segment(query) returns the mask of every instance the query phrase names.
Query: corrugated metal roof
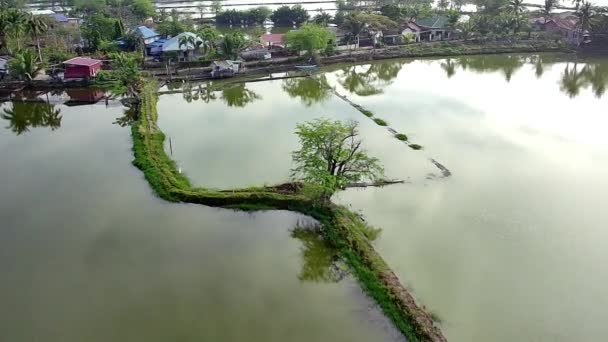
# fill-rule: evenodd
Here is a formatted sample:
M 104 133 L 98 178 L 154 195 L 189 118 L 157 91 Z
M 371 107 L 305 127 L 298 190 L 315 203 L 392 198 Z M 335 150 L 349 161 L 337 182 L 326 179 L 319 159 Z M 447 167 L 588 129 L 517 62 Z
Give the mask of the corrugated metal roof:
M 137 30 L 141 36 L 145 39 L 156 37 L 160 35 L 152 29 L 145 26 L 139 26 L 137 29 Z
M 444 16 L 432 16 L 434 17 L 421 18 L 416 20 L 416 24 L 427 28 L 444 28 L 448 21 L 448 18 Z
M 102 62 L 101 60 L 94 59 L 87 57 L 76 57 L 69 60 L 63 62 L 63 64 L 72 65 L 88 66 L 92 66 L 98 64 Z

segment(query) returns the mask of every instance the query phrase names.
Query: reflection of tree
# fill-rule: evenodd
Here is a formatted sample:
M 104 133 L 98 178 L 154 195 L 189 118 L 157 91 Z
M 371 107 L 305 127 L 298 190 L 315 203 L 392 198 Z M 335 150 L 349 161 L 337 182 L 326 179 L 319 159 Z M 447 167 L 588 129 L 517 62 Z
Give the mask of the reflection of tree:
M 205 87 L 201 84 L 195 85 L 188 83 L 183 86 L 183 98 L 189 103 L 200 100 L 206 103 L 217 99 L 213 85 L 211 82 L 205 84 Z
M 60 114 L 60 109 L 56 109 L 55 105 L 45 102 L 32 102 L 14 101 L 10 108 L 5 108 L 0 116 L 5 120 L 9 121 L 9 128 L 18 135 L 29 131 L 29 128 L 44 127 L 48 127 L 52 130 L 58 129 L 61 125 L 62 116 Z
M 334 249 L 330 248 L 323 239 L 318 229 L 309 227 L 297 226 L 292 230 L 291 235 L 303 243 L 302 252 L 303 262 L 302 269 L 298 277 L 301 281 L 324 282 L 338 282 L 346 276 L 346 272 L 341 264 L 338 252 Z
M 326 75 L 322 75 L 314 79 L 309 77 L 291 78 L 284 79 L 282 87 L 285 92 L 290 96 L 294 98 L 296 97 L 300 97 L 302 101 L 306 106 L 310 106 L 315 103 L 322 102 L 329 98 L 331 95 L 331 90 L 327 83 Z
M 261 96 L 251 90 L 247 89 L 245 83 L 240 83 L 240 84 L 227 88 L 223 89 L 221 97 L 229 107 L 244 107 L 248 104 L 256 100 L 261 99 Z
M 368 66 L 366 70 L 362 70 L 361 66 L 348 66 L 341 69 L 341 73 L 338 77 L 338 81 L 344 88 L 350 92 L 360 96 L 368 96 L 382 93 L 384 88 L 392 83 L 401 69 L 404 62 L 387 61 L 389 62 L 374 63 Z
M 569 64 L 567 64 L 560 81 L 560 89 L 571 97 L 571 98 L 577 96 L 582 88 L 590 86 L 597 98 L 601 98 L 604 94 L 608 85 L 608 63 L 594 63 L 586 64 L 581 70 L 576 62 L 573 67 L 572 69 Z
M 456 69 L 456 63 L 452 60 L 448 58 L 440 64 L 441 68 L 445 71 L 448 78 L 451 78 L 455 73 Z
M 578 95 L 582 86 L 584 86 L 585 82 L 584 75 L 584 68 L 579 72 L 577 63 L 574 63 L 574 67 L 570 70 L 570 63 L 568 63 L 565 69 L 560 82 L 560 89 L 572 98 Z
M 113 124 L 117 124 L 122 127 L 129 126 L 137 120 L 138 116 L 138 108 L 135 106 L 128 108 L 124 110 L 123 116 L 116 118 L 116 120 Z
M 467 56 L 458 58 L 457 63 L 464 70 L 469 69 L 479 73 L 500 71 L 504 74 L 507 81 L 510 81 L 514 73 L 523 66 L 526 60 L 524 56 L 502 55 L 497 55 L 493 56 Z

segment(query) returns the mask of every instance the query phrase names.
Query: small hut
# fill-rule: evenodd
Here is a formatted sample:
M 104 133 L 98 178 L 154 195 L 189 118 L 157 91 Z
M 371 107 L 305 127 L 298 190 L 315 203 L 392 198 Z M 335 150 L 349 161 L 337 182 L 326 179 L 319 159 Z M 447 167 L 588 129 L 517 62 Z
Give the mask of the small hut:
M 95 77 L 98 71 L 101 70 L 102 60 L 93 59 L 88 57 L 76 57 L 62 63 L 65 65 L 64 79 L 89 79 Z

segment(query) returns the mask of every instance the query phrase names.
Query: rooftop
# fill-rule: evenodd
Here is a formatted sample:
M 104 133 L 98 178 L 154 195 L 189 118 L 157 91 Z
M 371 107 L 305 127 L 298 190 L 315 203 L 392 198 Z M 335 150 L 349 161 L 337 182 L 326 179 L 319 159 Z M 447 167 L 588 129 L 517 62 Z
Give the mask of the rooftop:
M 416 20 L 416 24 L 423 27 L 428 28 L 444 28 L 448 22 L 448 18 L 444 16 L 432 16 L 434 17 L 421 18 Z
M 92 66 L 98 64 L 102 62 L 101 60 L 94 59 L 87 57 L 76 57 L 69 60 L 63 62 L 63 64 L 71 65 L 88 66 Z
M 140 26 L 137 28 L 137 32 L 145 39 L 156 37 L 161 35 L 152 29 L 147 27 L 148 26 Z
M 284 40 L 285 34 L 263 34 L 260 38 L 261 41 L 265 43 L 280 44 L 284 42 Z

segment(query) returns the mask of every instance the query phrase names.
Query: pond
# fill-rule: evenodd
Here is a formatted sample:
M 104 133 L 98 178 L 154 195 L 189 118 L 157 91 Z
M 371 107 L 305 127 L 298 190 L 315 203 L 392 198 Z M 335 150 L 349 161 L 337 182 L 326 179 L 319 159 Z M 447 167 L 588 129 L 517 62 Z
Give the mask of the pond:
M 173 141 L 173 156 L 181 167 L 198 185 L 221 188 L 277 183 L 289 179 L 290 153 L 299 145 L 293 133 L 298 123 L 320 117 L 359 120 L 365 147 L 385 164 L 388 177 L 408 180 L 406 184 L 341 192 L 335 199 L 362 213 L 369 223 L 384 230 L 375 246 L 420 302 L 439 319 L 449 341 L 598 341 L 608 334 L 603 315 L 608 302 L 603 284 L 607 283 L 608 212 L 603 207 L 608 194 L 608 136 L 604 133 L 608 123 L 608 60 L 587 60 L 567 55 L 525 55 L 471 56 L 451 59 L 391 60 L 372 64 L 331 66 L 315 76 L 317 82 L 303 78 L 249 83 L 188 86 L 184 94 L 162 95 L 159 102 L 160 126 Z M 414 152 L 339 97 L 319 85 L 319 81 L 388 122 L 389 126 L 425 148 Z M 452 175 L 445 177 L 428 159 L 432 158 L 447 167 Z
M 140 171 L 131 165 L 132 156 L 130 130 L 111 123 L 127 124 L 131 119 L 117 103 L 66 106 L 64 95 L 34 96 L 27 101 L 1 104 L 0 155 L 3 161 L 0 165 L 3 181 L 0 185 L 0 275 L 0 328 L 3 340 L 14 341 L 259 341 L 399 341 L 401 336 L 380 313 L 336 260 L 336 255 L 313 235 L 293 227 L 310 223 L 307 218 L 292 213 L 276 211 L 251 214 L 194 205 L 167 203 L 155 197 Z
M 441 161 L 453 173 L 450 178 L 339 194 L 337 200 L 361 211 L 370 223 L 384 229 L 377 246 L 380 253 L 415 293 L 416 298 L 442 320 L 442 327 L 450 341 L 603 341 L 608 331 L 605 322 L 605 308 L 608 303 L 608 295 L 604 290 L 608 277 L 605 266 L 608 261 L 608 214 L 604 207 L 608 192 L 608 137 L 605 132 L 608 122 L 608 60 L 577 60 L 573 57 L 552 55 L 526 56 L 513 55 L 380 63 L 366 66 L 345 66 L 326 75 L 329 83 L 358 103 L 383 116 L 397 130 L 410 133 L 426 148 L 426 152 Z M 374 70 L 389 66 L 398 71 L 387 80 Z

